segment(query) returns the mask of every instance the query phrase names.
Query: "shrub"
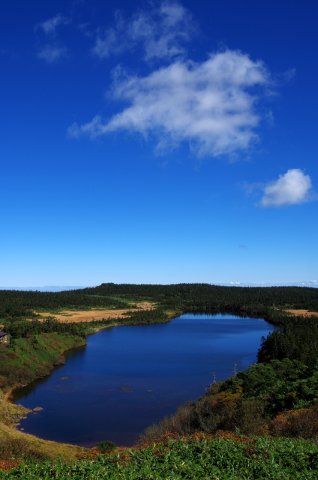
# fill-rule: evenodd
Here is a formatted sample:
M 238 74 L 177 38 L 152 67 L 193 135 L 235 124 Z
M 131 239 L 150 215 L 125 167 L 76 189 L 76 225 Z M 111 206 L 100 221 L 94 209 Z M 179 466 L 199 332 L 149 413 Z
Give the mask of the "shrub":
M 318 405 L 313 406 L 315 407 L 298 409 L 285 412 L 279 415 L 270 423 L 269 428 L 270 433 L 275 436 L 299 437 L 304 438 L 318 438 Z
M 102 453 L 107 453 L 113 451 L 116 447 L 115 443 L 109 440 L 105 440 L 98 443 L 97 446 L 98 450 Z

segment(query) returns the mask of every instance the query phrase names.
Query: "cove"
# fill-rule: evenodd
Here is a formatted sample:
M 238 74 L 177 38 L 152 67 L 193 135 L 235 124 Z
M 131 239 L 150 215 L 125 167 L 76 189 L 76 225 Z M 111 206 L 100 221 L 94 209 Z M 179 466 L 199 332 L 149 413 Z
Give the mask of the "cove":
M 236 316 L 229 314 L 184 314 L 168 323 L 145 326 L 125 326 L 108 329 L 88 337 L 86 347 L 69 355 L 65 364 L 31 388 L 22 390 L 18 403 L 30 408 L 41 406 L 43 411 L 29 415 L 19 426 L 23 430 L 46 439 L 86 446 L 91 446 L 103 440 L 111 440 L 119 445 L 129 446 L 136 442 L 139 436 L 148 426 L 161 420 L 164 416 L 174 413 L 178 406 L 189 400 L 194 400 L 202 395 L 214 378 L 218 381 L 230 377 L 237 371 L 244 370 L 255 361 L 262 337 L 268 335 L 274 328 L 262 319 Z

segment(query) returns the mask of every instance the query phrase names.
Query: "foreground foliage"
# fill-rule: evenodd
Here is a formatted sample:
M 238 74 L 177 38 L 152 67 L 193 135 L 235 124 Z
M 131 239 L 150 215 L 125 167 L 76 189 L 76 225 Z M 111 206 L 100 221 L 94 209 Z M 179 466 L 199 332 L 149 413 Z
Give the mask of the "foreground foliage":
M 234 439 L 205 439 L 171 440 L 165 443 L 137 450 L 129 450 L 105 456 L 100 456 L 93 460 L 83 460 L 69 465 L 61 463 L 31 463 L 23 464 L 9 472 L 0 474 L 0 479 L 46 480 L 54 478 L 60 480 L 77 480 L 83 478 L 90 480 L 100 480 L 104 479 L 113 480 L 185 480 L 252 480 L 256 479 L 277 480 L 312 480 L 317 479 L 318 471 L 318 445 L 311 443 L 286 439 L 270 440 L 265 438 L 251 439 L 238 438 Z

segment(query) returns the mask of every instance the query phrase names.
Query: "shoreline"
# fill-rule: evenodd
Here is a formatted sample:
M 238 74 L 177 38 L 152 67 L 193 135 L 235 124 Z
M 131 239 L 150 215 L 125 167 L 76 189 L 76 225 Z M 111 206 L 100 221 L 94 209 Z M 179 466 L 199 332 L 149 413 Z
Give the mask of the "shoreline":
M 42 442 L 50 442 L 61 446 L 66 445 L 70 447 L 79 448 L 88 452 L 93 447 L 84 447 L 74 444 L 66 444 L 44 439 L 27 433 L 18 429 L 17 427 L 19 423 L 24 417 L 36 412 L 32 409 L 28 409 L 15 403 L 19 399 L 15 399 L 15 392 L 29 387 L 45 378 L 50 376 L 54 370 L 65 363 L 67 359 L 67 355 L 80 348 L 85 348 L 86 344 L 86 338 L 91 335 L 97 334 L 101 331 L 116 327 L 127 326 L 134 326 L 143 325 L 143 323 L 135 323 L 125 322 L 125 318 L 119 320 L 116 318 L 114 322 L 105 324 L 101 319 L 99 322 L 93 322 L 92 329 L 85 334 L 85 338 L 83 340 L 83 345 L 77 346 L 66 350 L 61 354 L 59 359 L 51 366 L 47 374 L 39 376 L 32 381 L 25 384 L 16 384 L 11 386 L 3 392 L 3 399 L 11 405 L 15 407 L 23 409 L 20 414 L 11 425 L 13 429 L 21 435 L 29 437 L 30 436 Z M 158 323 L 168 323 L 177 317 L 188 312 L 184 311 L 169 310 L 165 312 L 167 316 L 167 318 Z M 259 319 L 261 315 L 260 311 L 254 314 L 246 312 L 230 312 L 237 315 L 254 317 Z M 263 313 L 262 318 L 268 323 L 273 324 L 264 313 Z M 209 314 L 213 314 L 216 312 L 209 312 Z M 190 312 L 193 313 L 203 313 L 201 312 Z M 100 321 L 101 325 L 97 325 Z M 90 324 L 86 323 L 87 327 Z M 219 310 L 220 313 L 226 313 L 222 312 Z M 149 326 L 152 325 L 150 322 Z

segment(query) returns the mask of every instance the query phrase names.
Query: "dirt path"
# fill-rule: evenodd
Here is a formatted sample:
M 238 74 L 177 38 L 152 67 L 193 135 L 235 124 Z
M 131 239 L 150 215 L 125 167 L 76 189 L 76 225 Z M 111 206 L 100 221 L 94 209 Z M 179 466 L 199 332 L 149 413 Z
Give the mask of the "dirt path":
M 115 309 L 102 309 L 80 310 L 65 310 L 58 313 L 44 312 L 39 313 L 43 319 L 50 317 L 54 317 L 58 322 L 65 323 L 86 323 L 100 320 L 113 318 L 117 319 L 124 318 L 126 314 L 139 311 L 145 311 L 154 309 L 156 305 L 152 302 L 139 302 L 135 304 L 137 308 Z

